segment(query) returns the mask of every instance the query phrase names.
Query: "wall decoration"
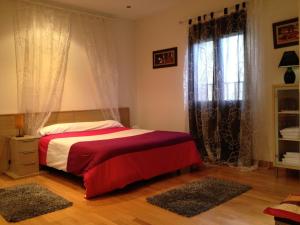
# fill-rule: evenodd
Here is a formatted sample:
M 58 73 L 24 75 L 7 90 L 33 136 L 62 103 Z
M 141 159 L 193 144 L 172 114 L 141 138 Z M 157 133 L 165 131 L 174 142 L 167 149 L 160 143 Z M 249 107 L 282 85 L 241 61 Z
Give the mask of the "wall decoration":
M 168 67 L 177 66 L 177 47 L 173 47 L 175 48 L 170 48 L 161 50 L 153 51 L 153 67 L 154 69 L 159 68 Z
M 299 43 L 299 35 L 298 18 L 295 18 L 291 19 L 275 23 L 273 23 L 273 35 L 274 47 L 275 49 L 285 47 L 291 46 L 300 44 Z

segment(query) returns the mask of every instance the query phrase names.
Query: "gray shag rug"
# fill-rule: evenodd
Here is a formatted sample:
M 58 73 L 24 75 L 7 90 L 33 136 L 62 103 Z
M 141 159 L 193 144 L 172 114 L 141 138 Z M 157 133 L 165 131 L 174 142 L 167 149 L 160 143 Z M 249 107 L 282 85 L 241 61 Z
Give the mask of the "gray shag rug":
M 211 177 L 208 177 L 203 180 L 192 182 L 184 185 L 178 188 L 172 189 L 163 193 L 147 198 L 147 201 L 152 204 L 168 210 L 183 216 L 190 217 L 194 216 L 208 210 L 229 200 L 251 189 L 251 187 L 247 185 L 240 184 L 235 182 L 224 180 L 219 179 Z
M 61 197 L 53 193 L 47 189 L 37 184 L 25 184 L 6 188 L 0 189 L 0 213 L 5 220 L 9 222 L 15 222 L 45 214 L 66 208 L 72 205 L 73 203 L 68 201 Z

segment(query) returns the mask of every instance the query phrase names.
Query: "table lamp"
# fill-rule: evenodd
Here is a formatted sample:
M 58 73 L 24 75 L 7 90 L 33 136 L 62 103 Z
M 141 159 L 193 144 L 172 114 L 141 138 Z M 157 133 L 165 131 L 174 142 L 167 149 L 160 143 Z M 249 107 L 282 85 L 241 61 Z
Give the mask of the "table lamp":
M 22 130 L 24 127 L 24 114 L 17 114 L 15 118 L 15 126 L 18 130 L 18 135 L 15 137 L 23 137 L 24 135 L 22 134 Z
M 295 78 L 296 78 L 295 74 L 292 68 L 294 67 L 298 67 L 299 65 L 299 59 L 295 51 L 285 51 L 283 55 L 280 62 L 279 67 L 283 68 L 287 68 L 287 69 L 284 75 L 284 80 L 286 84 L 291 84 L 295 82 Z

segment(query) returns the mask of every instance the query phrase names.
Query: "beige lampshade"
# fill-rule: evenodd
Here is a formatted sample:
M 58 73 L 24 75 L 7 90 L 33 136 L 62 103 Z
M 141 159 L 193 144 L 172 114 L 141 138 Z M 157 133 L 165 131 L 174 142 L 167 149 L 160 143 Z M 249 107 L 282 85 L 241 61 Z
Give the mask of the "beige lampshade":
M 21 129 L 24 127 L 24 114 L 17 114 L 15 118 L 15 124 L 16 128 Z

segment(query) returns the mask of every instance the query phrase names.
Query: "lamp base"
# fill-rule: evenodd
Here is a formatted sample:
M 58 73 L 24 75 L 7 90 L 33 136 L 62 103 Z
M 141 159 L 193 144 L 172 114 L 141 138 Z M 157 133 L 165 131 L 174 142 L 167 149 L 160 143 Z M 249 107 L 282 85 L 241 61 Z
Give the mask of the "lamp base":
M 284 80 L 285 84 L 293 84 L 295 82 L 295 78 L 296 78 L 295 74 L 291 67 L 288 67 L 286 73 L 284 75 Z
M 24 137 L 24 135 L 19 127 L 18 131 L 19 131 L 18 135 L 15 136 L 17 137 Z

